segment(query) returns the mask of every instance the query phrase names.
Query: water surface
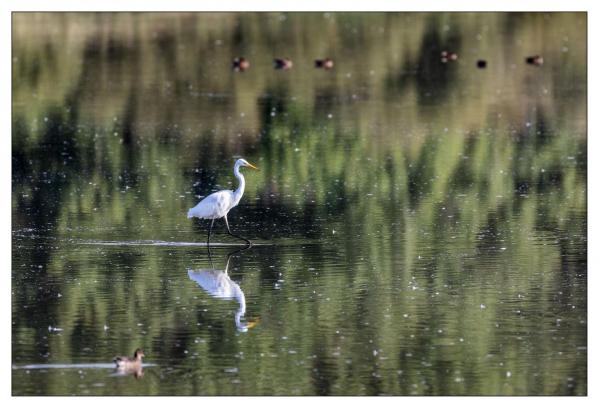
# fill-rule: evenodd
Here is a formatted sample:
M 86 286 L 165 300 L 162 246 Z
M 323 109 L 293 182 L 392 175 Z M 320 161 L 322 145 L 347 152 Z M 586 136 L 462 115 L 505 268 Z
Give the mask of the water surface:
M 297 14 L 13 14 L 12 255 L 12 395 L 587 395 L 587 302 L 586 15 L 577 13 L 537 14 L 474 13 L 460 14 L 301 13 Z M 226 234 L 224 222 L 217 222 L 210 255 L 205 245 L 208 222 L 186 219 L 187 210 L 212 191 L 237 187 L 231 167 L 238 155 L 259 166 L 260 172 L 245 171 L 247 186 L 242 202 L 228 215 L 232 230 L 255 243 L 251 249 Z M 110 364 L 114 355 L 131 354 L 139 346 L 146 352 L 144 376 L 116 375 Z M 274 71 L 271 59 L 286 56 L 295 61 L 292 71 Z M 215 294 L 203 278 L 224 281 L 235 294 Z M 239 55 L 252 61 L 248 72 L 232 72 L 229 64 Z M 331 71 L 314 69 L 314 59 L 329 56 L 336 61 Z M 439 60 L 442 50 L 456 51 L 460 58 L 446 65 Z M 526 65 L 525 56 L 542 54 L 543 66 Z M 478 58 L 488 61 L 485 70 L 476 67 Z

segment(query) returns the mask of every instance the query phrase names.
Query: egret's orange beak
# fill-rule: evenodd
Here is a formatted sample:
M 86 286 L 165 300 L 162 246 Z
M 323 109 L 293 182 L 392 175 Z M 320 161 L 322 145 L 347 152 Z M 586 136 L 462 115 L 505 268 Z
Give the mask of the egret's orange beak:
M 248 330 L 249 329 L 256 327 L 260 321 L 260 318 L 256 318 L 255 320 L 251 321 L 248 322 L 246 326 Z
M 247 161 L 247 166 L 255 170 L 259 170 L 258 168 L 248 162 Z

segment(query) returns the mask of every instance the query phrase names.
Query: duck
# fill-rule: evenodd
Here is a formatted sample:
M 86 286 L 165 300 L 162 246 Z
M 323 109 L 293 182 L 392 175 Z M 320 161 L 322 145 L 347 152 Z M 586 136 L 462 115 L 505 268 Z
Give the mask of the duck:
M 129 370 L 137 370 L 141 368 L 142 362 L 142 358 L 146 356 L 141 348 L 137 348 L 134 353 L 133 358 L 125 356 L 119 356 L 115 357 L 113 361 L 114 361 L 118 369 Z
M 279 69 L 288 70 L 292 68 L 293 66 L 293 62 L 288 58 L 278 58 L 273 61 L 275 69 Z
M 543 57 L 539 55 L 533 55 L 535 56 L 530 56 L 526 58 L 526 63 L 532 65 L 539 66 L 543 65 Z
M 315 60 L 315 67 L 318 68 L 323 68 L 327 70 L 329 70 L 333 68 L 334 67 L 334 63 L 332 59 L 328 58 L 324 58 L 326 59 L 319 59 Z
M 445 50 L 441 52 L 441 61 L 442 63 L 446 63 L 450 61 L 456 61 L 458 58 L 458 54 L 454 52 L 445 51 Z
M 246 71 L 250 67 L 250 63 L 246 58 L 242 57 L 238 57 L 233 60 L 233 70 L 240 72 Z

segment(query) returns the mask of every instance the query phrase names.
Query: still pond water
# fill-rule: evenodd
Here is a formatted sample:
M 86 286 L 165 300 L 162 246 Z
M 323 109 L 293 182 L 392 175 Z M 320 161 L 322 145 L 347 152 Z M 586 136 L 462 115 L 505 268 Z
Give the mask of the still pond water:
M 12 395 L 587 395 L 587 255 L 586 14 L 383 14 L 379 13 L 237 14 L 18 14 L 13 14 L 12 233 Z M 226 234 L 224 223 L 218 220 L 210 254 L 204 244 L 209 223 L 185 218 L 200 196 L 238 185 L 231 171 L 236 156 L 257 164 L 261 171 L 245 170 L 247 185 L 241 204 L 228 215 L 233 231 L 253 241 L 251 249 Z M 111 368 L 114 355 L 130 355 L 141 346 L 148 364 L 136 375 L 120 375 Z M 251 65 L 244 73 L 230 70 L 233 57 L 247 57 Z M 294 61 L 291 70 L 273 70 L 272 60 L 282 56 Z M 315 58 L 333 58 L 332 70 L 314 68 Z M 543 65 L 526 64 L 526 56 L 542 55 Z M 458 60 L 440 61 L 443 50 L 457 53 Z M 230 289 L 229 294 L 215 293 L 215 281 Z

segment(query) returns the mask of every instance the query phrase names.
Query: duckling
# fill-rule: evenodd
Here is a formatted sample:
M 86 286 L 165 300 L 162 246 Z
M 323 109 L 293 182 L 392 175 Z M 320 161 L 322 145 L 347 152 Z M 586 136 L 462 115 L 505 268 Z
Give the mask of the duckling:
M 539 66 L 543 65 L 543 57 L 539 55 L 533 55 L 535 56 L 530 56 L 526 58 L 526 63 L 532 65 Z
M 115 357 L 113 361 L 116 363 L 117 368 L 127 370 L 136 370 L 140 368 L 142 364 L 142 358 L 146 356 L 141 348 L 136 349 L 132 358 L 124 356 L 119 356 Z
M 243 57 L 238 57 L 233 60 L 233 70 L 240 72 L 246 71 L 250 66 L 250 62 L 246 59 Z
M 449 52 L 444 50 L 444 51 L 441 52 L 441 61 L 442 63 L 446 63 L 450 61 L 456 61 L 458 58 L 458 54 L 454 52 Z
M 319 59 L 315 60 L 315 67 L 318 68 L 323 68 L 327 70 L 329 70 L 333 68 L 334 64 L 333 60 L 329 58 L 324 58 L 326 59 Z
M 278 58 L 273 60 L 275 69 L 279 69 L 288 70 L 292 68 L 293 67 L 293 63 L 290 59 L 286 58 L 278 59 Z

